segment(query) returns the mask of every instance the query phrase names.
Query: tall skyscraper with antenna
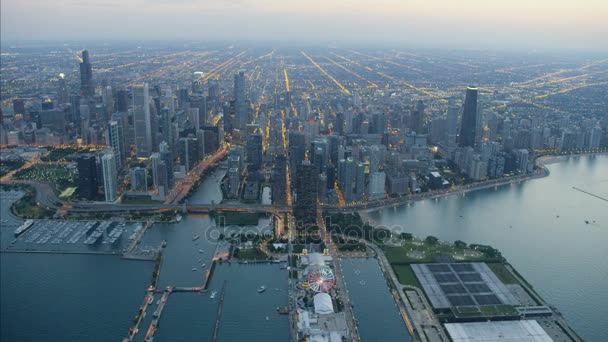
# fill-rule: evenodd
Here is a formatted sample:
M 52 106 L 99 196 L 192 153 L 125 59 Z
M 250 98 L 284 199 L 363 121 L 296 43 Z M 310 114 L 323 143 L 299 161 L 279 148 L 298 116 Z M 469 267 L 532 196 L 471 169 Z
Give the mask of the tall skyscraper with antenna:
M 92 97 L 94 94 L 93 76 L 92 71 L 92 66 L 90 62 L 89 52 L 86 50 L 82 50 L 82 61 L 80 64 L 81 89 L 81 95 L 84 97 Z

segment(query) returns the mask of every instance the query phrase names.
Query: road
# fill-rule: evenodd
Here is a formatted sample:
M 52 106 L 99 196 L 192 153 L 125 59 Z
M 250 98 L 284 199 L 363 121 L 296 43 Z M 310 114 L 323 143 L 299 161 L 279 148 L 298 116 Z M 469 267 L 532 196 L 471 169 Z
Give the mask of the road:
M 206 170 L 224 158 L 228 149 L 228 146 L 223 146 L 212 155 L 203 160 L 188 173 L 185 178 L 177 182 L 171 192 L 167 197 L 165 201 L 166 204 L 174 204 L 179 203 L 182 199 L 186 197 L 192 188 L 198 181 Z

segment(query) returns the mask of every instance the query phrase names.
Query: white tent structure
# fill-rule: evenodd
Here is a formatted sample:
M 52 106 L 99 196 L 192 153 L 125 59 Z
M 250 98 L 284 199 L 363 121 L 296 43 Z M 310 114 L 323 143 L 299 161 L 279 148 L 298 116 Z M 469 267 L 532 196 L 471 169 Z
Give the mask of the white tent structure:
M 331 297 L 326 293 L 317 293 L 314 297 L 314 309 L 316 314 L 329 314 L 334 313 Z
M 309 266 L 324 266 L 325 264 L 325 262 L 322 254 L 318 253 L 311 253 L 309 256 Z

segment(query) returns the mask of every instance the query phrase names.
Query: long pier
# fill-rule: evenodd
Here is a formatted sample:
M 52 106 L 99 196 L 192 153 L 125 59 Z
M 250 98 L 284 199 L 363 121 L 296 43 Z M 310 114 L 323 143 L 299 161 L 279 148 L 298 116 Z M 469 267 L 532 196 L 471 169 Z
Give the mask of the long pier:
M 608 202 L 608 199 L 594 194 L 581 189 L 573 186 L 572 188 L 575 190 L 579 191 L 586 194 L 594 197 L 604 201 Z
M 172 290 L 169 287 L 163 294 L 160 300 L 160 302 L 157 308 L 153 314 L 153 319 L 149 327 L 144 341 L 147 342 L 152 342 L 154 338 L 154 334 L 155 334 L 158 328 L 158 324 L 168 297 Z
M 212 341 L 215 342 L 217 341 L 217 337 L 219 332 L 219 325 L 221 318 L 223 310 L 223 306 L 224 302 L 225 292 L 227 282 L 228 281 L 224 280 L 221 291 L 220 298 L 218 305 L 218 308 L 215 321 L 213 334 L 212 337 Z

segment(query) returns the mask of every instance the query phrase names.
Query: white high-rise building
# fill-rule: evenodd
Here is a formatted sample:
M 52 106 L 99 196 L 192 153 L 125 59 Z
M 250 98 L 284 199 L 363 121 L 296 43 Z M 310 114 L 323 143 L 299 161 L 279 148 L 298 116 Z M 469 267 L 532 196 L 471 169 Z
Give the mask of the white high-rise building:
M 598 123 L 597 122 L 596 126 L 591 129 L 590 137 L 589 142 L 589 148 L 599 148 L 600 146 L 601 138 L 602 134 L 602 130 Z
M 369 175 L 368 194 L 369 200 L 375 200 L 387 197 L 386 196 L 385 185 L 386 178 L 386 174 L 383 172 L 374 172 Z
M 152 136 L 149 92 L 147 82 L 142 85 L 137 85 L 132 87 L 133 97 L 133 119 L 135 138 L 135 144 L 136 152 L 138 157 L 149 157 L 152 152 L 153 145 Z
M 108 123 L 106 134 L 106 141 L 107 145 L 111 147 L 113 152 L 116 157 L 116 162 L 118 170 L 122 168 L 124 159 L 127 156 L 123 156 L 124 144 L 122 128 L 119 122 L 113 120 Z
M 112 151 L 108 150 L 101 158 L 105 197 L 105 202 L 112 202 L 116 199 L 117 195 L 117 188 L 118 182 L 117 178 L 116 157 Z
M 451 99 L 448 107 L 447 116 L 446 126 L 447 134 L 447 139 L 446 144 L 450 147 L 456 146 L 457 132 L 458 128 L 457 124 L 457 120 L 459 108 L 454 103 L 453 99 Z
M 111 86 L 107 86 L 104 90 L 103 88 L 102 97 L 102 99 L 105 109 L 107 117 L 109 117 L 114 111 L 114 106 L 113 91 Z

